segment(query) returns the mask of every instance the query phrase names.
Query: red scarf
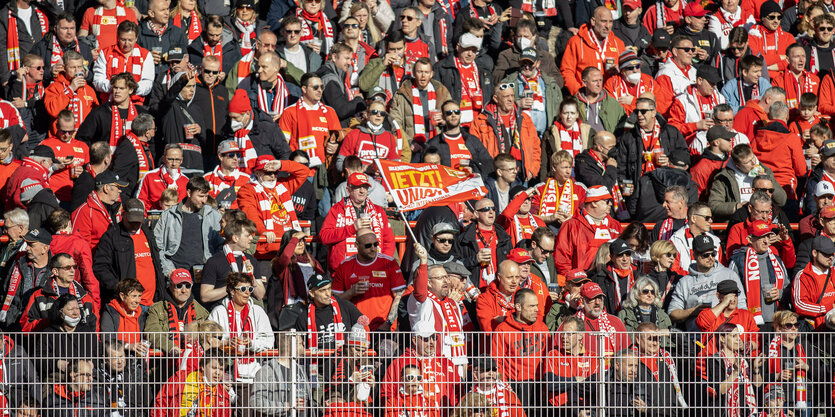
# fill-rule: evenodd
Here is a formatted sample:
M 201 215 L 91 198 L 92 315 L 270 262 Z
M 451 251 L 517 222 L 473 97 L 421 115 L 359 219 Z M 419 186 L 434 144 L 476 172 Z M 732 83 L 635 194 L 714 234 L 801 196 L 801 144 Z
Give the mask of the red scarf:
M 604 310 L 596 320 L 589 318 L 592 322 L 596 322 L 598 326 L 597 332 L 598 331 L 604 334 L 608 345 L 606 350 L 602 353 L 607 357 L 615 353 L 615 341 L 614 339 L 617 335 L 617 331 L 611 323 L 609 319 L 609 314 Z M 586 318 L 582 307 L 575 316 L 586 322 Z M 594 331 L 594 329 L 587 329 L 590 331 Z
M 238 336 L 245 339 L 254 340 L 254 326 L 250 314 L 250 307 L 249 302 L 244 306 L 240 313 L 236 313 L 231 299 L 230 299 L 227 306 L 227 310 L 229 326 L 229 331 L 230 337 Z M 236 379 L 239 378 L 238 363 L 244 364 L 248 364 L 255 361 L 255 357 L 238 357 L 235 362 L 234 375 Z M 240 319 L 242 327 L 239 330 L 236 318 L 236 314 Z
M 27 157 L 22 159 L 22 166 L 28 167 L 38 172 L 39 176 L 38 180 L 43 184 L 45 188 L 49 188 L 49 171 L 39 163 L 29 157 Z
M 560 149 L 567 151 L 572 154 L 575 159 L 577 155 L 582 152 L 583 145 L 581 137 L 581 132 L 579 128 L 579 125 L 576 121 L 570 128 L 566 128 L 561 121 L 555 120 L 554 124 L 559 132 L 559 144 Z
M 318 329 L 315 318 L 315 306 L 313 302 L 310 302 L 308 309 L 307 321 L 308 339 L 308 349 L 315 350 L 319 348 L 318 340 Z M 334 334 L 336 349 L 339 349 L 344 343 L 344 332 L 338 331 L 338 325 L 343 322 L 341 312 L 338 303 L 334 297 L 331 297 L 331 305 L 333 313 Z
M 674 224 L 674 219 L 668 216 L 662 223 L 658 235 L 658 240 L 669 240 L 674 232 L 673 228 Z
M 770 342 L 768 352 L 768 360 L 769 372 L 778 374 L 782 372 L 783 368 L 781 353 L 782 341 L 781 336 L 778 335 Z M 794 382 L 795 388 L 795 408 L 805 409 L 807 405 L 806 370 L 795 368 L 795 378 Z M 796 359 L 806 360 L 805 348 L 801 344 L 795 341 Z
M 129 122 L 133 121 L 137 115 L 137 111 L 132 101 L 128 99 L 129 106 L 128 109 L 128 114 L 125 120 L 123 121 L 120 115 L 119 109 L 115 104 L 111 103 L 111 111 L 112 115 L 110 136 L 109 143 L 111 147 L 115 147 L 121 137 L 127 133 L 130 129 Z
M 220 41 L 216 45 L 212 46 L 208 45 L 204 40 L 203 57 L 210 56 L 218 57 L 221 67 L 223 62 L 222 49 L 222 45 Z
M 609 228 L 609 218 L 608 216 L 598 223 L 597 224 L 589 214 L 585 214 L 585 218 L 588 223 L 594 232 L 594 236 L 590 245 L 595 248 L 599 248 L 603 244 L 615 238 L 612 234 Z
M 811 78 L 811 74 L 805 70 L 801 70 L 800 76 L 796 77 L 790 69 L 786 69 L 784 76 L 784 84 L 786 88 L 786 93 L 787 97 L 786 102 L 790 109 L 799 108 L 799 100 L 801 95 L 808 92 L 817 93 L 817 84 Z
M 434 124 L 430 124 L 428 135 L 426 129 L 426 122 L 424 116 L 424 108 L 420 96 L 420 91 L 415 87 L 413 82 L 411 91 L 412 93 L 412 108 L 414 119 L 414 140 L 420 143 L 424 143 L 436 135 Z M 427 106 L 430 112 L 437 110 L 436 93 L 433 85 L 430 81 L 426 88 L 427 96 Z
M 292 196 L 282 183 L 278 183 L 273 191 L 264 187 L 254 179 L 249 182 L 254 185 L 254 190 L 257 198 L 261 218 L 267 231 L 271 231 L 280 236 L 289 227 L 300 231 L 300 227 L 292 200 Z M 272 200 L 275 199 L 277 211 L 273 215 L 272 206 Z
M 92 109 L 93 99 L 85 99 L 84 87 L 80 87 L 78 92 L 74 91 L 70 87 L 71 80 L 69 74 L 64 73 L 57 77 L 56 77 L 55 81 L 63 87 L 63 94 L 71 99 L 67 109 L 71 111 L 74 117 L 75 128 L 78 129 L 83 121 Z M 85 107 L 85 103 L 87 103 L 86 109 Z
M 486 287 L 495 278 L 496 268 L 496 258 L 497 246 L 496 231 L 495 227 L 489 234 L 490 235 L 489 240 L 487 239 L 479 228 L 476 228 L 477 242 L 479 250 L 489 248 L 491 252 L 491 261 L 485 264 L 481 263 L 481 274 L 479 287 L 482 288 Z
M 760 268 L 758 256 L 754 250 L 749 245 L 745 252 L 744 275 L 747 291 L 747 304 L 749 312 L 753 315 L 756 322 L 761 325 L 763 324 L 762 309 L 761 305 Z M 775 274 L 775 287 L 779 289 L 783 287 L 783 282 L 787 272 L 781 264 L 778 259 L 773 248 L 768 247 L 768 256 Z
M 199 37 L 202 32 L 202 25 L 197 13 L 195 9 L 189 12 L 189 25 L 187 33 L 188 41 L 190 43 Z M 177 27 L 182 27 L 182 19 L 183 21 L 182 11 L 173 17 L 173 25 Z
M 17 17 L 9 6 L 6 51 L 8 62 L 8 71 L 15 71 L 19 69 L 21 56 L 19 46 L 19 38 Z M 33 8 L 39 22 L 41 31 L 41 37 L 45 36 L 49 27 L 49 23 L 46 15 L 38 8 L 31 4 L 29 8 Z
M 268 91 L 263 89 L 259 82 L 256 89 L 258 101 L 258 108 L 270 115 L 281 115 L 286 107 L 288 95 L 288 91 L 282 76 L 278 74 L 274 91 L 274 96 L 271 103 L 268 99 Z
M 176 306 L 172 303 L 166 301 L 168 315 L 169 331 L 169 335 L 175 347 L 182 349 L 183 347 L 184 339 L 180 336 L 185 330 L 185 326 L 192 322 L 196 321 L 196 314 L 193 303 L 189 303 L 188 308 L 184 316 L 184 320 L 180 322 L 177 312 Z
M 560 211 L 569 215 L 573 215 L 576 209 L 574 205 L 574 182 L 570 177 L 561 187 L 554 178 L 548 178 L 541 193 L 539 209 L 538 215 L 546 217 L 553 215 Z
M 302 26 L 302 30 L 300 38 L 300 43 L 309 43 L 314 37 L 314 25 L 318 27 L 319 37 L 323 39 L 322 48 L 323 51 L 328 51 L 334 40 L 333 26 L 321 10 L 317 14 L 313 15 L 305 11 L 302 7 L 298 7 L 295 15 L 301 20 Z
M 744 391 L 744 405 L 752 415 L 757 413 L 757 408 L 756 395 L 748 375 L 748 361 L 743 359 L 739 361 L 738 377 L 731 385 L 726 394 L 727 417 L 743 417 L 749 414 L 740 414 L 740 407 L 743 406 L 740 402 L 740 387 L 742 384 Z M 723 362 L 723 367 L 725 370 L 725 376 L 722 380 L 727 380 L 730 375 L 729 371 L 734 369 L 732 361 L 724 354 L 724 349 L 720 349 L 719 353 L 719 357 Z
M 620 278 L 628 277 L 627 286 L 625 293 L 629 293 L 634 286 L 635 282 L 634 270 L 631 266 L 627 272 L 619 269 L 615 269 L 613 265 L 610 264 L 606 267 L 609 272 L 608 276 L 612 278 L 614 282 L 618 309 L 620 309 L 622 302 L 622 293 L 620 286 Z
M 149 144 L 138 139 L 138 138 L 132 131 L 128 131 L 125 135 L 130 142 L 137 155 L 139 166 L 139 179 L 142 179 L 147 172 L 155 168 L 153 160 L 150 156 L 149 149 Z M 135 109 L 131 103 L 131 108 Z
M 208 180 L 211 188 L 210 195 L 215 196 L 227 188 L 234 188 L 237 193 L 237 189 L 236 185 L 239 179 L 246 176 L 244 173 L 237 169 L 228 175 L 224 175 L 219 166 L 216 166 L 212 172 L 204 177 Z
M 465 67 L 456 56 L 454 60 L 455 65 L 461 79 L 461 94 L 462 98 L 460 107 L 462 123 L 468 123 L 474 120 L 475 113 L 483 108 L 483 92 L 480 84 L 479 69 L 475 62 Z
M 224 244 L 222 248 L 225 257 L 233 273 L 238 273 L 242 271 L 240 271 L 235 257 L 236 253 L 232 251 L 228 244 Z M 244 270 L 243 272 L 252 276 L 254 271 L 249 267 L 247 265 L 247 260 L 245 256 L 242 252 L 238 252 L 237 255 L 242 257 L 242 263 L 244 266 Z
M 644 149 L 643 174 L 652 171 L 656 168 L 653 162 L 654 156 L 654 149 L 659 148 L 660 130 L 660 124 L 656 121 L 651 134 L 647 134 L 642 127 L 638 127 L 641 134 Z
M 128 72 L 132 74 L 135 81 L 139 82 L 141 80 L 142 70 L 144 64 L 145 54 L 143 54 L 144 49 L 137 45 L 134 47 L 129 56 L 125 56 L 117 45 L 112 45 L 104 50 L 107 65 L 106 72 L 108 79 L 117 74 L 124 72 Z
M 50 66 L 63 65 L 63 57 L 64 53 L 63 49 L 58 41 L 57 36 L 52 35 L 52 46 L 50 60 Z M 74 38 L 75 48 L 74 48 L 76 52 L 81 53 L 77 38 Z
M 242 151 L 242 158 L 239 158 L 239 168 L 246 173 L 251 173 L 255 165 L 258 156 L 249 136 L 249 134 L 254 124 L 253 120 L 250 120 L 247 126 L 240 129 L 234 132 L 235 139 L 239 147 Z

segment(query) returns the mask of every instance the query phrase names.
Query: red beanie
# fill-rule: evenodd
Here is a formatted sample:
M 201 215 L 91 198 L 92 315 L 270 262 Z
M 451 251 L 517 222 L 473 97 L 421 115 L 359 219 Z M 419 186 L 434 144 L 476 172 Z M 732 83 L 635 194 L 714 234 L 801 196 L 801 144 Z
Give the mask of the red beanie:
M 245 91 L 241 89 L 237 89 L 232 99 L 229 103 L 228 112 L 231 113 L 243 113 L 251 111 L 252 109 L 249 97 Z

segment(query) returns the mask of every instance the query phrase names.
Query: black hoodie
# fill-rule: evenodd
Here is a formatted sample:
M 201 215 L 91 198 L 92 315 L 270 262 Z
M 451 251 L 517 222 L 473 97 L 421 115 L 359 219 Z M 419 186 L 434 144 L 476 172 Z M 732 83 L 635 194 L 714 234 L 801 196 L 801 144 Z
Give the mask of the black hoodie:
M 32 199 L 27 206 L 27 211 L 29 218 L 29 229 L 31 230 L 42 227 L 45 224 L 48 217 L 55 209 L 59 208 L 59 202 L 50 188 L 44 188 L 37 193 Z

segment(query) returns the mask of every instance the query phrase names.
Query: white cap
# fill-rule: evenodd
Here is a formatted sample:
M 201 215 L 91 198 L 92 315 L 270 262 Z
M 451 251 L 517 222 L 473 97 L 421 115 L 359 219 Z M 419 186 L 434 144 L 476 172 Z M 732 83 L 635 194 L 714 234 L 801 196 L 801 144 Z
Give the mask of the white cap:
M 815 191 L 815 196 L 820 197 L 826 195 L 831 195 L 835 196 L 835 189 L 831 183 L 822 179 L 817 185 Z
M 436 332 L 434 324 L 427 321 L 421 321 L 416 323 L 413 327 L 413 335 L 420 337 L 429 337 L 433 336 Z
M 459 40 L 459 45 L 463 48 L 467 48 L 474 47 L 480 49 L 482 45 L 483 38 L 475 36 L 471 33 L 467 32 L 467 33 L 462 34 Z

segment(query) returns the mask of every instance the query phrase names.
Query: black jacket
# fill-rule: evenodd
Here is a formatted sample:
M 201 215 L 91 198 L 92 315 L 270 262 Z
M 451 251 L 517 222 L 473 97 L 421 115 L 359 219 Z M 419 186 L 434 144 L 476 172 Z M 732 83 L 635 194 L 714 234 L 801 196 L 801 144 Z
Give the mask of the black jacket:
M 0 66 L 3 70 L 0 73 L 0 83 L 5 83 L 11 79 L 11 73 L 8 69 L 8 56 L 5 49 L 7 44 L 9 29 L 10 12 L 17 21 L 19 56 L 22 64 L 22 60 L 43 37 L 42 32 L 44 29 L 48 31 L 49 28 L 42 28 L 38 15 L 34 10 L 38 8 L 36 3 L 32 2 L 31 7 L 35 7 L 32 11 L 29 21 L 31 29 L 31 35 L 26 31 L 26 26 L 18 15 L 18 9 L 15 1 L 3 2 L 7 5 L 0 10 L 0 45 L 2 45 L 3 53 L 0 53 Z
M 625 131 L 618 141 L 617 148 L 618 178 L 624 179 L 631 179 L 637 188 L 642 172 L 644 147 L 639 125 L 635 125 L 632 129 Z M 688 146 L 679 130 L 666 122 L 663 118 L 657 117 L 655 122 L 660 124 L 660 129 L 658 145 L 664 149 L 665 154 L 669 156 L 673 151 L 682 150 L 689 153 Z M 631 196 L 627 198 L 627 208 L 631 216 L 636 216 L 639 193 L 637 189 Z
M 478 227 L 477 223 L 473 222 L 461 233 L 456 238 L 455 245 L 452 250 L 455 257 L 463 262 L 464 266 L 471 271 L 470 281 L 477 287 L 480 285 L 480 280 L 482 267 L 476 257 L 479 250 L 479 246 L 478 237 L 476 231 Z M 509 252 L 512 248 L 511 238 L 505 230 L 497 225 L 494 225 L 494 232 L 497 243 L 496 253 L 498 258 L 495 263 L 498 266 L 501 262 L 505 260 Z
M 216 157 L 216 149 L 220 141 L 218 136 L 226 122 L 228 111 L 228 90 L 221 82 L 211 87 L 198 77 L 192 104 L 199 108 L 204 119 L 205 139 L 204 159 L 211 155 L 212 162 Z
M 690 38 L 695 46 L 693 47 L 701 48 L 707 51 L 708 55 L 707 59 L 703 61 L 699 61 L 698 57 L 694 57 L 693 61 L 693 65 L 707 64 L 711 65 L 715 61 L 721 50 L 720 44 L 719 40 L 715 34 L 709 30 L 707 26 L 700 32 L 694 32 L 685 25 L 683 25 L 675 30 L 674 36 L 684 36 Z
M 79 207 L 85 203 L 90 194 L 95 188 L 95 178 L 85 169 L 74 182 L 72 192 L 70 207 L 70 213 L 74 212 Z
M 222 44 L 221 50 L 222 58 L 221 71 L 229 75 L 233 65 L 237 65 L 237 63 L 241 58 L 240 48 L 234 40 L 231 40 Z M 202 35 L 189 44 L 187 50 L 189 57 L 189 61 L 192 65 L 199 66 L 202 62 L 204 54 L 204 43 Z M 224 42 L 223 38 L 220 42 Z
M 666 218 L 666 211 L 663 206 L 665 190 L 669 187 L 675 185 L 679 185 L 683 186 L 687 189 L 689 201 L 693 202 L 698 201 L 698 186 L 693 182 L 689 172 L 680 169 L 669 167 L 659 167 L 654 170 L 642 176 L 635 190 L 638 195 L 637 198 L 636 218 L 643 222 L 658 222 Z
M 449 91 L 451 99 L 457 102 L 461 102 L 462 87 L 460 74 L 456 66 L 454 55 L 450 55 L 445 58 L 434 65 L 434 78 L 446 86 Z M 486 69 L 479 66 L 478 69 L 482 92 L 483 101 L 485 106 L 490 101 L 493 95 L 493 86 L 491 73 Z
M 25 107 L 17 109 L 28 132 L 28 145 L 35 143 L 39 143 L 45 139 L 48 135 L 51 124 L 51 118 L 47 112 L 44 105 L 44 95 L 42 94 L 25 101 Z M 9 82 L 5 89 L 5 96 L 9 101 L 15 97 L 23 97 L 23 82 L 16 78 L 12 78 Z M 46 88 L 48 83 L 43 81 L 42 86 Z
M 355 97 L 349 101 L 345 87 L 345 73 L 337 69 L 332 61 L 328 59 L 316 72 L 321 78 L 324 85 L 324 89 L 322 97 L 323 102 L 334 109 L 341 123 L 342 127 L 347 127 L 350 120 L 358 113 L 364 111 L 366 107 L 365 102 L 361 96 Z
M 162 35 L 158 36 L 149 26 L 150 18 L 145 18 L 139 24 L 139 32 L 137 36 L 137 44 L 149 51 L 156 47 L 161 48 L 161 54 L 166 55 L 173 47 L 180 47 L 184 52 L 188 44 L 188 40 L 184 29 L 174 25 L 170 18 L 166 28 Z M 167 66 L 162 62 L 156 66 L 156 74 L 159 75 L 167 70 Z
M 116 285 L 123 279 L 129 277 L 136 277 L 136 266 L 133 240 L 130 233 L 122 222 L 117 225 L 111 226 L 102 236 L 97 247 L 96 254 L 93 263 L 93 272 L 100 282 L 101 297 L 103 305 L 116 297 Z M 153 301 L 159 301 L 164 288 L 168 286 L 159 261 L 159 252 L 153 232 L 145 223 L 141 228 L 148 241 L 152 260 L 156 271 L 156 292 Z
M 618 182 L 618 168 L 604 164 L 605 170 L 598 164 L 594 157 L 590 154 L 591 150 L 584 150 L 582 153 L 578 154 L 575 160 L 575 165 L 574 169 L 576 181 L 584 184 L 587 188 L 596 185 L 601 185 L 606 186 L 610 191 Z
M 463 136 L 465 145 L 467 149 L 472 155 L 471 166 L 474 172 L 484 177 L 493 172 L 493 159 L 479 139 L 462 129 L 461 133 Z M 442 133 L 433 137 L 425 144 L 424 149 L 436 148 L 441 159 L 441 165 L 452 167 L 451 163 L 449 146 Z M 422 152 L 412 154 L 412 163 L 422 162 L 423 156 Z
M 29 230 L 42 227 L 46 224 L 47 219 L 52 212 L 59 207 L 59 202 L 51 189 L 45 188 L 38 192 L 29 203 L 27 206 L 27 211 L 29 218 Z
M 99 141 L 109 141 L 112 128 L 112 120 L 111 103 L 108 102 L 93 108 L 81 124 L 77 132 L 77 138 L 88 144 L 88 145 Z M 144 106 L 136 105 L 137 114 L 142 113 L 147 113 L 148 111 Z M 120 115 L 123 119 L 127 117 L 128 113 L 128 109 L 119 109 Z
M 134 196 L 139 184 L 139 160 L 136 151 L 128 138 L 124 135 L 118 143 L 112 155 L 112 160 L 111 165 L 114 171 L 121 179 L 129 182 L 128 186 L 121 189 L 121 195 L 122 201 L 126 201 Z M 145 151 L 146 157 L 150 162 L 155 164 L 153 156 L 149 149 Z
M 608 270 L 612 263 L 608 263 L 603 269 L 595 271 L 594 274 L 589 276 L 591 280 L 599 285 L 605 295 L 604 300 L 604 307 L 609 314 L 616 315 L 621 309 L 622 302 L 626 300 L 628 295 L 628 278 L 620 278 L 615 272 Z M 632 274 L 636 281 L 642 276 L 636 269 Z M 617 294 L 617 286 L 615 282 L 615 277 L 619 278 L 619 286 L 621 294 Z
M 183 148 L 183 158 L 182 169 L 191 170 L 203 171 L 203 149 L 206 145 L 205 140 L 205 123 L 201 109 L 193 101 L 187 102 L 178 97 L 180 93 L 189 81 L 183 76 L 172 84 L 165 98 L 160 104 L 161 125 L 157 132 L 157 138 L 160 144 L 158 152 L 160 153 L 166 144 L 180 144 Z M 196 134 L 190 139 L 186 139 L 184 126 L 188 124 L 196 124 L 200 126 L 200 133 Z
M 647 28 L 643 25 L 641 21 L 637 21 L 635 25 L 627 25 L 625 17 L 621 17 L 614 22 L 612 27 L 612 31 L 618 38 L 622 40 L 627 47 L 632 46 L 636 48 L 639 56 L 650 46 L 650 42 L 652 38 L 652 34 L 648 32 Z
M 52 44 L 54 33 L 50 31 L 38 42 L 34 46 L 30 52 L 43 58 L 44 62 L 44 84 L 46 85 L 53 80 L 51 69 Z M 84 60 L 86 68 L 91 70 L 94 62 L 91 49 L 85 42 L 72 42 L 66 46 L 60 45 L 63 51 L 72 50 L 76 50 L 76 45 Z M 92 70 L 88 75 L 88 83 L 92 81 Z
M 253 112 L 253 126 L 249 133 L 249 137 L 258 155 L 272 155 L 277 159 L 284 160 L 288 159 L 291 152 L 283 133 L 276 123 L 264 113 Z M 234 133 L 231 129 L 228 122 L 224 127 L 224 131 L 223 136 L 224 140 L 229 139 L 234 139 Z

